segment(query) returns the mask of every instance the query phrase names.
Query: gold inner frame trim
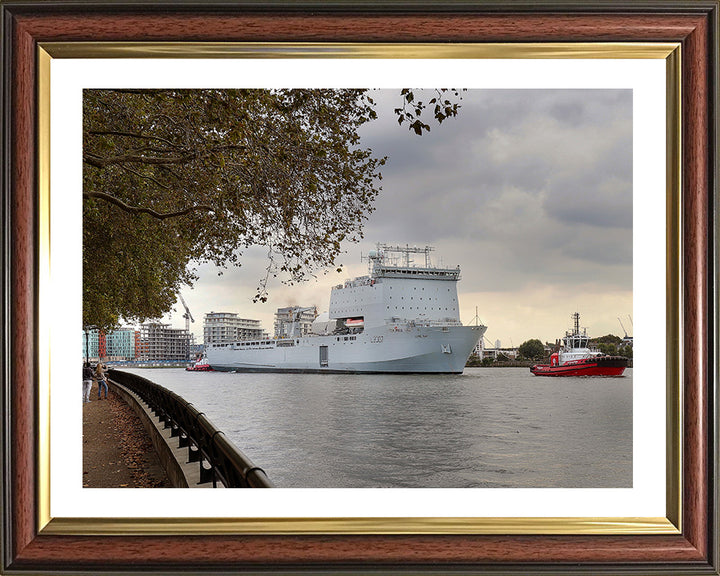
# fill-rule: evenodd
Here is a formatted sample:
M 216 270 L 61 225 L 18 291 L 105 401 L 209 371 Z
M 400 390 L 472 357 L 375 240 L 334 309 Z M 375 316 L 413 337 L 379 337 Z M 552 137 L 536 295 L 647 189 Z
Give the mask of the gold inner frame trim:
M 682 458 L 683 388 L 680 376 L 682 372 L 682 346 L 681 331 L 683 324 L 683 310 L 681 305 L 682 235 L 681 197 L 682 185 L 682 168 L 681 159 L 682 149 L 681 82 L 681 60 L 682 49 L 680 45 L 666 60 L 666 247 L 666 422 L 666 516 L 682 531 Z
M 38 155 L 36 164 L 38 179 L 38 269 L 37 273 L 39 289 L 38 302 L 38 402 L 37 406 L 38 422 L 38 437 L 37 458 L 39 485 L 37 493 L 38 513 L 41 519 L 50 517 L 50 491 L 49 487 L 50 467 L 50 373 L 51 361 L 49 312 L 53 309 L 52 296 L 48 288 L 51 270 L 50 263 L 51 254 L 50 237 L 50 66 L 51 56 L 39 49 L 37 58 L 38 74 L 38 88 L 37 135 Z
M 682 515 L 682 420 L 680 331 L 683 323 L 679 305 L 681 269 L 681 229 L 679 225 L 681 194 L 681 87 L 680 48 L 679 43 L 559 43 L 527 44 L 418 44 L 272 43 L 140 43 L 63 42 L 38 44 L 38 190 L 39 204 L 38 227 L 39 256 L 38 261 L 40 328 L 38 336 L 40 375 L 38 402 L 38 529 L 43 534 L 91 535 L 270 534 L 567 534 L 598 535 L 645 534 L 679 534 Z M 48 284 L 50 276 L 50 71 L 52 58 L 348 58 L 569 59 L 666 59 L 667 219 L 667 359 L 666 517 L 637 518 L 633 517 L 524 517 L 332 518 L 52 518 L 50 511 L 50 362 L 49 327 L 46 314 L 50 308 Z
M 176 535 L 202 534 L 225 535 L 254 534 L 259 535 L 339 534 L 356 535 L 364 534 L 399 535 L 423 534 L 428 535 L 451 534 L 557 535 L 570 534 L 592 535 L 613 534 L 679 534 L 677 528 L 665 518 L 572 518 L 566 517 L 520 518 L 458 518 L 454 517 L 394 518 L 381 517 L 365 518 L 354 517 L 344 518 L 251 518 L 163 519 L 141 518 L 126 519 L 120 518 L 56 518 L 43 530 L 43 534 L 86 535 Z
M 48 42 L 40 45 L 53 58 L 266 58 L 306 58 L 431 59 L 458 59 L 469 58 L 500 59 L 576 59 L 580 58 L 601 59 L 665 59 L 678 47 L 677 43 L 531 43 L 516 44 L 502 43 L 482 44 L 464 43 L 442 44 L 420 43 L 412 44 L 368 43 L 277 43 L 189 42 L 185 43 L 171 42 L 145 43 L 121 42 Z

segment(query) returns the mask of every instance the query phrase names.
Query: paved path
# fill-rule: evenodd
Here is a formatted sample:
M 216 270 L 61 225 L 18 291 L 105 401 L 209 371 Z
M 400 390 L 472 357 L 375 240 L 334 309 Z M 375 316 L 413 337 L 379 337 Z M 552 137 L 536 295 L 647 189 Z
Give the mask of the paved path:
M 97 385 L 93 384 L 89 403 L 83 403 L 83 486 L 92 488 L 123 487 L 167 487 L 171 486 L 152 446 L 151 441 L 139 419 L 125 401 L 111 391 L 106 399 L 98 400 Z

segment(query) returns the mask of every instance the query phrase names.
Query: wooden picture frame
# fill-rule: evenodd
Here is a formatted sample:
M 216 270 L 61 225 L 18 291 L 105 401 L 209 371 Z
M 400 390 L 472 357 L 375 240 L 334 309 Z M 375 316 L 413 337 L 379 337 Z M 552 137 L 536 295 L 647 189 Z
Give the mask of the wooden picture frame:
M 718 1 L 601 2 L 548 2 L 424 3 L 264 2 L 20 1 L 2 2 L 3 218 L 3 467 L 2 570 L 8 573 L 114 572 L 155 571 L 166 573 L 286 572 L 579 573 L 718 573 L 717 492 L 717 133 Z M 133 530 L 95 535 L 68 526 L 53 530 L 47 528 L 39 445 L 46 440 L 38 384 L 41 349 L 38 345 L 38 269 L 41 258 L 40 188 L 45 168 L 38 158 L 38 149 L 47 145 L 43 112 L 36 104 L 43 44 L 63 43 L 67 51 L 83 42 L 141 42 L 502 43 L 663 43 L 679 45 L 668 65 L 681 67 L 677 121 L 683 135 L 668 156 L 680 158 L 679 166 L 669 161 L 668 181 L 676 180 L 682 203 L 668 214 L 668 228 L 676 230 L 683 251 L 675 256 L 681 290 L 669 290 L 670 331 L 682 362 L 667 368 L 678 380 L 679 398 L 668 397 L 682 435 L 668 434 L 668 462 L 680 462 L 682 468 L 670 476 L 668 519 L 677 529 L 658 533 L 523 533 L 522 527 L 500 526 L 479 534 L 391 530 L 392 534 L 299 531 L 233 534 L 231 529 L 202 534 L 182 527 L 164 534 L 135 522 Z

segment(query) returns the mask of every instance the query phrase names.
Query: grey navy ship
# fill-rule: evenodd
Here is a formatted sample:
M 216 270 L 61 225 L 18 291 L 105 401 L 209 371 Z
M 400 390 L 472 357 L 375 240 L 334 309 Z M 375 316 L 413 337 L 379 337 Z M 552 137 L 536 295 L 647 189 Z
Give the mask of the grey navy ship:
M 459 318 L 457 283 L 460 279 L 460 267 L 448 268 L 434 266 L 431 262 L 432 247 L 394 246 L 380 244 L 367 255 L 369 274 L 332 287 L 328 312 L 321 314 L 314 319 L 310 333 L 301 334 L 294 321 L 283 338 L 212 344 L 205 350 L 208 363 L 214 370 L 245 372 L 417 373 L 462 373 L 469 356 L 487 329 L 482 325 L 463 326 Z M 414 257 L 423 256 L 421 264 L 415 266 Z

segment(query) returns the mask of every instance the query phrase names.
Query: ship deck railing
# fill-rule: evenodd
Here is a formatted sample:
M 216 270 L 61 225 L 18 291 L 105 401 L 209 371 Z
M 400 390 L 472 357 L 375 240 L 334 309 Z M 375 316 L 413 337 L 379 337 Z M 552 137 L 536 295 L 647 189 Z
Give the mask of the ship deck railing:
M 387 267 L 383 266 L 378 268 L 373 272 L 377 277 L 396 278 L 428 279 L 439 280 L 449 280 L 456 281 L 460 279 L 460 269 L 426 268 L 405 268 Z
M 387 323 L 387 325 L 402 326 L 410 328 L 419 327 L 450 327 L 461 326 L 463 325 L 461 321 L 456 319 L 450 318 L 434 320 L 422 320 L 402 319 L 394 318 Z

